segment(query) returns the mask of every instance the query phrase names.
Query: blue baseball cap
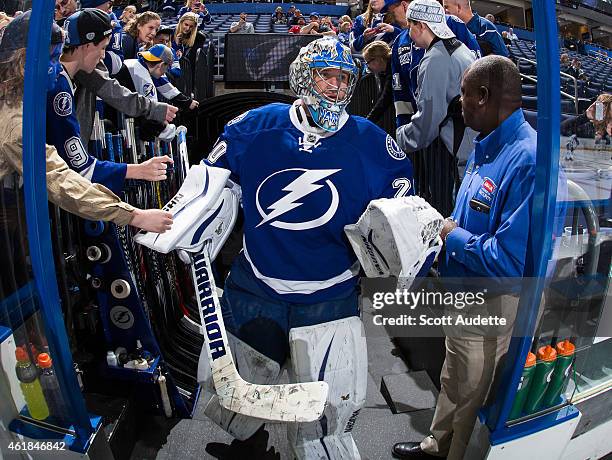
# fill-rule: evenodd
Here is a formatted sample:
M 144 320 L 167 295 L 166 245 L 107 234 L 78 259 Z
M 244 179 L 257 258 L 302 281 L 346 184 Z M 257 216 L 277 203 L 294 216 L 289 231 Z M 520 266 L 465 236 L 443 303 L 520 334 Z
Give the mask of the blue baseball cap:
M 147 50 L 138 53 L 143 59 L 149 62 L 164 62 L 170 66 L 173 62 L 173 56 L 172 52 L 170 48 L 162 44 L 156 44 Z
M 63 25 L 66 32 L 66 37 L 65 44 L 69 46 L 78 46 L 90 43 L 98 43 L 106 37 L 110 36 L 112 32 L 112 27 L 110 17 L 107 13 L 95 8 L 87 8 L 76 12 L 67 18 Z
M 387 12 L 389 7 L 397 3 L 399 3 L 403 0 L 385 0 L 384 5 L 380 12 L 380 13 L 384 13 L 383 14 Z
M 311 12 L 309 15 L 309 17 L 316 16 L 314 17 L 319 17 L 319 14 L 316 12 Z

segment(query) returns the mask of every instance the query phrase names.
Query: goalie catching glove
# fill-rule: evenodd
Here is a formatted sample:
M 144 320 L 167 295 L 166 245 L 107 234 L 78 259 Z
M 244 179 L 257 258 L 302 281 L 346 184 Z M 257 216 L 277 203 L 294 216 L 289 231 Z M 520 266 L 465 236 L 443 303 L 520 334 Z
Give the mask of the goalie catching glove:
M 405 279 L 410 279 L 425 275 L 441 250 L 442 244 L 439 234 L 444 224 L 443 216 L 425 200 L 416 196 L 372 200 L 356 224 L 345 226 L 345 232 L 364 270 L 367 277 L 386 277 L 393 276 Z

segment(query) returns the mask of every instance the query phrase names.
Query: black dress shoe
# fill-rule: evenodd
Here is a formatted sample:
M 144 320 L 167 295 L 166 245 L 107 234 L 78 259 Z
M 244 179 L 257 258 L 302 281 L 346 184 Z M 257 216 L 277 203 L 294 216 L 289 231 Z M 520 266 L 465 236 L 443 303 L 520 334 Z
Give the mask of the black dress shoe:
M 417 459 L 440 460 L 443 458 L 439 457 L 423 452 L 420 446 L 420 442 L 401 442 L 395 444 L 392 449 L 392 453 L 394 457 L 398 458 Z

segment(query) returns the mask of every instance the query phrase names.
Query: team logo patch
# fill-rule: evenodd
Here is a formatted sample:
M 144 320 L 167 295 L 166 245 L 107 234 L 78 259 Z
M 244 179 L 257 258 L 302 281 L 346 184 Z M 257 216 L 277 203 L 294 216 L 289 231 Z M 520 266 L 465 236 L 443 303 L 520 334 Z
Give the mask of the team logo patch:
M 489 178 L 485 177 L 483 183 L 478 191 L 477 195 L 482 201 L 491 203 L 497 187 L 495 183 Z
M 339 169 L 310 170 L 299 168 L 291 168 L 275 172 L 262 181 L 256 192 L 256 207 L 262 219 L 256 227 L 268 224 L 274 227 L 294 231 L 311 229 L 324 225 L 333 218 L 339 206 L 339 193 L 333 182 L 328 178 L 341 170 Z
M 95 33 L 94 32 L 90 32 L 86 34 L 86 39 L 89 40 L 93 40 L 95 36 Z
M 228 122 L 227 125 L 228 126 L 238 123 L 242 120 L 248 115 L 249 111 L 246 111 Z
M 483 188 L 485 188 L 489 193 L 493 193 L 495 191 L 496 187 L 495 183 L 489 178 L 487 176 L 483 184 Z
M 402 150 L 391 136 L 387 135 L 386 140 L 386 147 L 388 152 L 390 156 L 396 160 L 402 160 L 406 158 L 406 153 Z
M 69 116 L 72 112 L 72 96 L 67 92 L 59 92 L 54 98 L 53 103 L 53 107 L 56 114 L 60 116 Z
M 144 96 L 148 98 L 151 98 L 155 96 L 155 88 L 153 84 L 151 83 L 146 83 L 145 85 L 144 83 L 143 90 Z

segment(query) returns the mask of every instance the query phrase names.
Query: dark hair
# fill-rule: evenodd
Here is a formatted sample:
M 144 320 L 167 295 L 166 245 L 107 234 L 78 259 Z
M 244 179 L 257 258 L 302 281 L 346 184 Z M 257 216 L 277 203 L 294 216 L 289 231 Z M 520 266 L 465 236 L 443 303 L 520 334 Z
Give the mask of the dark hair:
M 21 48 L 14 51 L 10 57 L 0 62 L 0 108 L 7 106 L 15 106 L 21 104 L 23 99 L 25 70 L 26 48 Z

